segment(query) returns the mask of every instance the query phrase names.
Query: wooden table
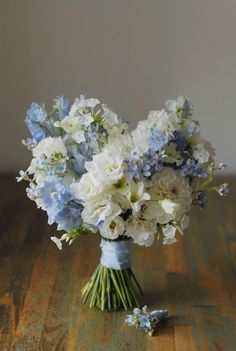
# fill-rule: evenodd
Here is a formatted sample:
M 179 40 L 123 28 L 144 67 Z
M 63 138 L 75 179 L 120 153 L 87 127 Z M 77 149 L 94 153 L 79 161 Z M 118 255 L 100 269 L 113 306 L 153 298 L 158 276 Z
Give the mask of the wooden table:
M 236 350 L 236 234 L 235 213 L 236 179 L 230 178 L 231 192 L 227 199 L 220 199 L 215 195 L 211 196 L 208 211 L 203 212 L 196 208 L 192 211 L 191 225 L 184 238 L 179 237 L 177 244 L 165 247 L 159 241 L 150 248 L 133 247 L 132 266 L 145 292 L 143 300 L 149 307 L 168 308 L 171 317 L 159 324 L 154 337 L 147 336 L 142 333 L 127 327 L 124 322 L 125 312 L 101 312 L 89 309 L 87 305 L 81 305 L 80 290 L 92 273 L 99 259 L 99 238 L 92 236 L 82 237 L 70 247 L 66 247 L 60 252 L 48 237 L 56 234 L 55 228 L 47 225 L 45 213 L 37 210 L 35 204 L 27 199 L 24 190 L 25 184 L 17 184 L 12 177 L 1 177 L 0 186 L 0 208 L 1 214 L 0 231 L 0 351 L 32 351 L 37 350 L 50 351 L 54 350 L 83 351 L 144 351 L 173 351 Z

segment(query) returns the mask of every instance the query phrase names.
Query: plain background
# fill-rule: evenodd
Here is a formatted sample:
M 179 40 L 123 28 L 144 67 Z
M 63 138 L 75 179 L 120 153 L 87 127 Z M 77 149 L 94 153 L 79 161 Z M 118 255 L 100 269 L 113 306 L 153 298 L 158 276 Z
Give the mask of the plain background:
M 48 105 L 55 96 L 62 93 L 71 99 L 83 93 L 100 98 L 134 126 L 138 120 L 145 118 L 150 110 L 162 108 L 166 99 L 175 97 L 180 94 L 185 94 L 191 98 L 203 132 L 216 148 L 218 160 L 225 160 L 229 164 L 228 173 L 236 172 L 236 151 L 235 144 L 236 122 L 236 0 L 230 0 L 96 0 L 14 0 L 0 0 L 0 96 L 1 132 L 0 143 L 1 153 L 0 172 L 15 172 L 26 167 L 31 156 L 21 143 L 21 139 L 28 135 L 23 122 L 26 110 L 32 101 L 44 102 Z

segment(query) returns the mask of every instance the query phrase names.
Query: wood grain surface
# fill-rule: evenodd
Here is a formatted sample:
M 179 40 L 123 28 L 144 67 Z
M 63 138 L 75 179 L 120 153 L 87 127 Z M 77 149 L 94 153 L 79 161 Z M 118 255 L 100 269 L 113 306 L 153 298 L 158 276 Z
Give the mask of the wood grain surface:
M 16 184 L 13 177 L 1 176 L 0 181 L 0 211 L 1 215 L 0 226 L 0 351 L 34 351 L 38 350 L 49 351 L 132 351 L 136 350 L 159 351 L 236 351 L 236 182 L 236 178 L 229 178 L 231 192 L 228 198 L 220 199 L 215 195 L 211 196 L 208 210 L 204 212 L 196 208 L 191 214 L 191 224 L 184 238 L 180 237 L 175 245 L 165 246 L 158 242 L 150 248 L 132 246 L 132 266 L 144 290 L 143 304 L 147 304 L 151 308 L 167 308 L 170 314 L 169 318 L 159 324 L 154 336 L 150 337 L 128 327 L 124 323 L 125 312 L 101 312 L 89 309 L 87 305 L 81 305 L 80 290 L 92 273 L 99 260 L 99 238 L 92 235 L 81 238 L 70 247 L 65 246 L 63 251 L 59 251 L 49 237 L 56 234 L 56 227 L 49 226 L 44 212 L 36 210 L 35 204 L 27 199 L 24 190 L 25 184 Z

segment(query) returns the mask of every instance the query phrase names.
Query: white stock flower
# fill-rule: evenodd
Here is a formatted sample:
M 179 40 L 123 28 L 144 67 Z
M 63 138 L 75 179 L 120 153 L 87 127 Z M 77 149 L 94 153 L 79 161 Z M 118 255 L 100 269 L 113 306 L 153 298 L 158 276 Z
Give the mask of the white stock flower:
M 207 163 L 209 159 L 210 155 L 209 151 L 207 149 L 203 143 L 200 143 L 193 147 L 193 155 L 194 159 L 198 161 L 199 163 L 204 164 L 202 163 Z
M 108 217 L 104 222 L 104 223 L 100 228 L 100 233 L 103 237 L 114 240 L 114 239 L 118 238 L 119 235 L 123 235 L 124 232 L 126 227 L 125 224 L 124 220 L 119 216 L 112 218 Z
M 37 158 L 43 155 L 47 157 L 48 158 L 52 158 L 57 154 L 61 154 L 61 156 L 65 158 L 67 155 L 67 150 L 61 137 L 47 137 L 39 142 L 35 148 L 33 148 L 32 152 L 34 157 Z
M 127 224 L 125 235 L 133 238 L 134 242 L 135 243 L 142 246 L 146 246 L 147 247 L 152 245 L 155 238 L 156 231 L 156 226 L 153 222 L 149 221 L 139 221 L 138 219 L 134 218 L 131 222 Z
M 70 185 L 71 192 L 79 199 L 86 202 L 92 201 L 96 201 L 96 197 L 103 192 L 103 187 L 96 184 L 96 186 L 94 183 L 90 173 L 85 173 L 81 178 L 79 182 L 75 182 Z
M 121 213 L 121 209 L 119 205 L 113 202 L 110 194 L 106 194 L 100 198 L 96 198 L 96 202 L 88 202 L 84 204 L 84 209 L 82 212 L 82 217 L 85 222 L 92 225 L 97 225 L 102 222 L 106 220 L 107 216 L 111 219 L 116 217 Z
M 105 119 L 105 126 L 108 128 L 110 128 L 114 126 L 119 124 L 119 120 L 117 114 L 112 111 L 107 105 L 103 104 L 102 103 L 103 112 L 102 117 L 104 121 Z
M 180 127 L 178 117 L 175 112 L 168 113 L 163 109 L 160 111 L 152 111 L 149 113 L 147 121 L 148 121 L 149 128 L 157 128 L 164 132 L 165 132 L 172 135 L 174 131 L 176 131 L 180 129 Z
M 120 155 L 113 153 L 108 150 L 105 150 L 99 154 L 93 156 L 93 160 L 85 163 L 85 167 L 92 179 L 95 185 L 101 185 L 105 184 L 107 187 L 111 184 L 115 184 L 118 180 L 122 178 L 123 174 L 123 159 Z
M 70 110 L 69 115 L 73 116 L 77 116 L 82 114 L 83 113 L 88 109 L 93 109 L 101 102 L 96 98 L 90 98 L 86 99 L 82 94 L 80 97 L 75 99 L 74 103 L 72 105 Z
M 148 150 L 148 138 L 150 134 L 150 130 L 148 125 L 147 120 L 142 120 L 144 121 L 139 121 L 137 127 L 133 130 L 131 134 L 133 142 L 133 144 L 138 146 L 141 152 L 142 150 L 143 154 L 145 152 Z
M 157 200 L 163 209 L 173 220 L 177 220 L 185 213 L 189 211 L 192 202 L 191 193 L 192 192 L 187 179 L 180 176 L 177 172 L 170 168 L 164 168 L 160 173 L 153 176 L 153 189 L 150 191 L 152 200 Z M 171 200 L 171 202 L 167 202 L 162 200 Z
M 146 192 L 145 191 L 144 184 L 141 182 L 136 183 L 132 179 L 129 184 L 129 190 L 127 196 L 127 197 L 134 212 L 138 212 L 140 209 L 144 201 L 149 200 L 150 200 L 150 195 Z

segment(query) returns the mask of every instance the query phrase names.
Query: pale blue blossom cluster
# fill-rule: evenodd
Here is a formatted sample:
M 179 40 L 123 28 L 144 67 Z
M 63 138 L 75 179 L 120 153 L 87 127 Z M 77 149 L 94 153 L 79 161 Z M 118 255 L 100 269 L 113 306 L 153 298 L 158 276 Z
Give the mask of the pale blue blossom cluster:
M 103 238 L 115 240 L 123 236 L 131 237 L 136 244 L 150 246 L 156 238 L 162 237 L 164 245 L 176 242 L 176 232 L 182 233 L 187 228 L 189 220 L 188 214 L 193 204 L 205 209 L 207 202 L 207 193 L 215 189 L 222 197 L 228 194 L 227 184 L 211 186 L 214 171 L 225 167 L 224 163 L 216 164 L 214 150 L 208 141 L 202 138 L 199 129 L 199 123 L 194 118 L 192 105 L 186 97 L 180 96 L 175 100 L 166 101 L 165 109 L 158 111 L 151 111 L 146 119 L 139 122 L 134 131 L 129 131 L 128 126 L 121 118 L 106 105 L 101 103 L 97 98 L 87 98 L 83 94 L 71 104 L 62 96 L 57 96 L 53 103 L 52 110 L 48 112 L 44 104 L 32 103 L 26 114 L 25 122 L 32 136 L 22 142 L 32 153 L 32 161 L 26 171 L 21 171 L 17 181 L 24 179 L 28 181 L 27 195 L 41 208 L 47 212 L 49 224 L 57 223 L 59 229 L 67 232 L 59 239 L 53 236 L 52 240 L 61 248 L 61 241 L 65 240 L 71 242 L 80 235 L 91 231 L 100 233 Z
M 150 336 L 152 336 L 155 330 L 157 323 L 158 323 L 162 320 L 167 318 L 168 316 L 168 311 L 166 310 L 154 310 L 149 312 L 147 308 L 148 307 L 144 305 L 142 309 L 136 308 L 133 310 L 133 314 L 129 315 L 126 316 L 125 321 L 129 326 L 132 326 L 146 333 Z

